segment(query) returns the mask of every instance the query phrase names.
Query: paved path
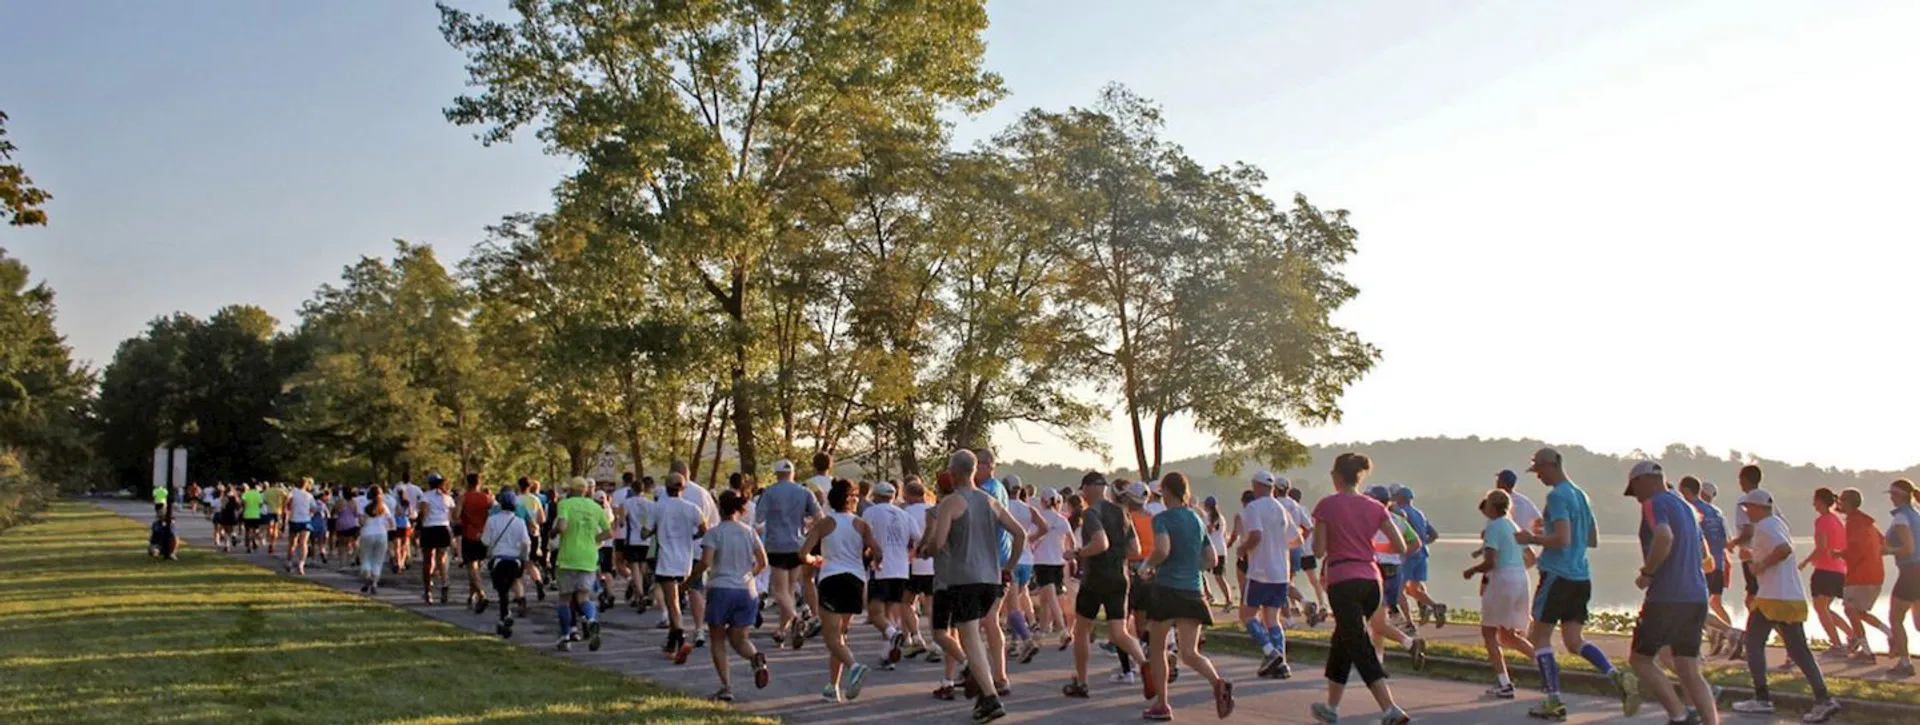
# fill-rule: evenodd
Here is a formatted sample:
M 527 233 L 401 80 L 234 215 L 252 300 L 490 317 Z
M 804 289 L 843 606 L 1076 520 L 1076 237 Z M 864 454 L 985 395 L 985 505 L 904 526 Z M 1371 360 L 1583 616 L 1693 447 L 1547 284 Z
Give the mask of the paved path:
M 756 634 L 756 645 L 769 655 L 774 680 L 766 690 L 754 690 L 746 664 L 732 656 L 737 707 L 794 723 L 967 723 L 970 702 L 940 702 L 929 696 L 943 666 L 904 660 L 896 672 L 872 672 L 858 702 L 839 705 L 821 702 L 818 693 L 825 680 L 825 650 L 815 641 L 798 651 L 773 648 L 770 642 Z M 554 652 L 557 627 L 550 604 L 534 603 L 532 616 L 517 625 L 514 642 L 579 663 L 627 673 L 701 697 L 717 688 L 709 654 L 702 649 L 684 666 L 675 666 L 657 651 L 665 633 L 651 628 L 661 617 L 657 609 L 642 616 L 625 607 L 602 616 L 607 645 L 595 654 L 578 645 L 572 653 Z M 1107 685 L 1103 678 L 1114 662 L 1095 651 L 1093 700 L 1071 700 L 1058 694 L 1072 670 L 1070 653 L 1048 650 L 1029 665 L 1012 665 L 1013 696 L 1006 699 L 1009 716 L 998 722 L 1011 724 L 1086 725 L 1138 722 L 1144 705 L 1138 686 Z M 1395 675 L 1392 684 L 1397 698 L 1419 722 L 1440 725 L 1530 722 L 1524 712 L 1539 699 L 1531 694 L 1506 702 L 1482 698 L 1483 685 Z M 1256 660 L 1217 653 L 1210 658 L 1236 686 L 1238 709 L 1226 724 L 1313 723 L 1308 707 L 1324 697 L 1324 682 L 1310 665 L 1288 682 L 1255 679 Z M 379 601 L 478 632 L 492 633 L 494 613 L 477 615 L 462 606 L 422 605 L 414 567 L 405 580 L 388 574 Z M 1620 717 L 1617 700 L 1577 696 L 1570 698 L 1570 723 L 1662 723 L 1659 707 L 1647 706 L 1636 720 Z M 1173 685 L 1175 714 L 1183 722 L 1217 722 L 1207 688 L 1183 666 L 1184 676 Z M 211 548 L 212 525 L 195 514 L 182 514 L 177 528 L 186 545 Z M 307 580 L 357 594 L 359 580 L 336 567 L 309 567 Z M 860 627 L 850 641 L 857 658 L 879 658 L 881 637 L 870 628 Z M 129 501 L 101 501 L 103 507 L 143 523 L 151 521 L 151 504 Z M 1371 700 L 1356 687 L 1343 710 L 1355 722 L 1373 722 Z M 279 572 L 280 559 L 236 553 L 237 557 Z M 1728 722 L 1758 725 L 1792 720 L 1728 715 Z M 456 577 L 452 586 L 455 600 L 464 598 L 465 581 Z

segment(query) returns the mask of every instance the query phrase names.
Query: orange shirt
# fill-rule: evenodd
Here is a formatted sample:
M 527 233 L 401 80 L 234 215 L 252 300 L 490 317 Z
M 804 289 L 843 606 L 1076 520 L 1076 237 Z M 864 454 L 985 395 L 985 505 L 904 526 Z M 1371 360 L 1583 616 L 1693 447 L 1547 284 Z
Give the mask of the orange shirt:
M 1845 523 L 1846 540 L 1843 555 L 1847 568 L 1844 584 L 1849 586 L 1860 585 L 1882 585 L 1885 578 L 1884 563 L 1880 553 L 1883 538 L 1875 524 L 1874 519 L 1863 511 L 1857 511 L 1844 517 Z
M 1151 522 L 1153 517 L 1143 510 L 1129 511 L 1129 517 L 1135 530 L 1135 534 L 1140 543 L 1140 555 L 1127 557 L 1130 562 L 1136 562 L 1145 561 L 1154 551 L 1155 541 Z
M 460 517 L 462 539 L 472 541 L 479 541 L 485 528 L 493 501 L 492 496 L 484 491 L 477 489 L 466 491 L 460 503 L 461 509 Z

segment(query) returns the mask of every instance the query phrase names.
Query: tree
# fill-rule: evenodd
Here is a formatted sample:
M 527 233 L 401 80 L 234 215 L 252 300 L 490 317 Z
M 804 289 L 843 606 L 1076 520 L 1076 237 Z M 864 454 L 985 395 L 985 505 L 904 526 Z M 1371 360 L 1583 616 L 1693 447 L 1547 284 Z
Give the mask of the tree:
M 7 132 L 5 126 L 8 116 L 4 111 L 0 111 L 0 216 L 13 226 L 45 225 L 48 219 L 40 206 L 52 198 L 50 194 L 36 187 L 20 165 L 9 163 L 17 147 L 6 138 Z
M 30 284 L 30 272 L 24 264 L 0 251 L 0 452 L 20 453 L 29 467 L 39 473 L 53 474 L 70 472 L 84 465 L 87 446 L 85 423 L 87 400 L 93 381 L 90 372 L 72 361 L 69 347 L 55 328 L 56 309 L 54 292 L 44 284 Z
M 532 125 L 549 152 L 573 157 L 582 166 L 562 194 L 592 210 L 676 270 L 669 279 L 706 292 L 709 314 L 726 325 L 730 352 L 728 381 L 737 450 L 744 470 L 758 468 L 758 351 L 767 330 L 756 308 L 764 303 L 757 273 L 778 248 L 793 220 L 790 178 L 804 168 L 835 169 L 848 164 L 854 128 L 892 125 L 937 128 L 940 111 L 953 105 L 981 109 L 998 95 L 998 78 L 981 71 L 986 13 L 981 0 L 930 2 L 799 0 L 793 2 L 518 0 L 515 21 L 498 21 L 441 5 L 443 36 L 467 55 L 470 81 L 480 92 L 456 99 L 446 116 L 457 124 L 484 126 L 483 143 L 503 142 Z
M 1221 442 L 1219 465 L 1232 470 L 1249 456 L 1288 466 L 1306 453 L 1288 427 L 1337 420 L 1339 394 L 1372 366 L 1378 352 L 1328 321 L 1332 312 L 1358 293 L 1337 271 L 1353 249 L 1354 233 L 1342 212 L 1323 214 L 1299 197 L 1290 215 L 1261 194 L 1264 174 L 1244 164 L 1208 171 L 1159 136 L 1163 125 L 1158 107 L 1118 85 L 1105 88 L 1095 108 L 1029 112 L 1002 140 L 1020 160 L 1049 221 L 1048 230 L 1071 278 L 1067 289 L 1087 314 L 1088 334 L 1104 363 L 1106 388 L 1117 389 L 1127 414 L 1139 476 L 1157 479 L 1162 464 L 1162 432 L 1168 419 L 1184 413 Z

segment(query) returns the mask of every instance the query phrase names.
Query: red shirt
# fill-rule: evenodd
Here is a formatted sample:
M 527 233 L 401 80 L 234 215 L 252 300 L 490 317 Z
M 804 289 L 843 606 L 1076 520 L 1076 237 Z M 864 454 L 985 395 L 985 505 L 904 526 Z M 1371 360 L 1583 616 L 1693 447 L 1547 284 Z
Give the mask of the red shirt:
M 480 489 L 474 489 L 464 493 L 460 503 L 461 510 L 460 517 L 462 539 L 469 541 L 480 541 L 494 499 L 491 495 Z
M 1885 579 L 1884 562 L 1880 554 L 1883 538 L 1873 518 L 1864 511 L 1856 511 L 1845 516 L 1845 535 L 1846 541 L 1844 554 L 1847 570 L 1844 584 L 1849 586 L 1860 585 L 1882 585 Z

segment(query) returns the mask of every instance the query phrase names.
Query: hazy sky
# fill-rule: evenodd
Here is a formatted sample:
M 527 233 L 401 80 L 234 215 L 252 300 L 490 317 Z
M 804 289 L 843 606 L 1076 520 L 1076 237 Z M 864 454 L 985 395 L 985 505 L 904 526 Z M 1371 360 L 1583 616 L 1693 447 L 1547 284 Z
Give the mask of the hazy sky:
M 1433 435 L 1531 436 L 1619 452 L 1677 441 L 1847 467 L 1904 467 L 1920 460 L 1906 414 L 1920 404 L 1910 280 L 1920 265 L 1914 210 L 1920 197 L 1919 3 L 1755 1 L 1639 2 L 1026 2 L 993 2 L 987 66 L 1005 77 L 1011 95 L 999 108 L 956 129 L 962 143 L 996 131 L 1023 109 L 1089 103 L 1101 84 L 1118 80 L 1164 105 L 1169 135 L 1206 163 L 1247 160 L 1269 171 L 1275 197 L 1303 192 L 1319 206 L 1351 208 L 1362 239 L 1349 274 L 1364 292 L 1340 319 L 1386 351 L 1381 365 L 1345 397 L 1346 423 L 1302 433 L 1313 443 Z M 451 263 L 500 215 L 543 209 L 564 166 L 528 143 L 485 149 L 439 112 L 462 88 L 461 56 L 438 39 L 431 4 L 366 0 L 319 3 L 214 1 L 0 0 L 0 104 L 29 173 L 54 195 L 49 229 L 0 229 L 0 243 L 58 290 L 62 326 L 80 356 L 104 365 L 117 342 L 174 309 L 204 315 L 229 302 L 257 303 L 282 319 L 360 254 L 387 255 L 393 237 L 429 242 Z M 1031 429 L 998 439 L 1011 456 L 1083 465 L 1097 462 Z M 1169 439 L 1170 458 L 1207 452 L 1210 441 L 1182 427 Z M 1117 461 L 1132 460 L 1120 418 L 1108 429 Z

